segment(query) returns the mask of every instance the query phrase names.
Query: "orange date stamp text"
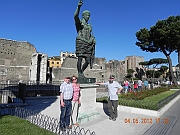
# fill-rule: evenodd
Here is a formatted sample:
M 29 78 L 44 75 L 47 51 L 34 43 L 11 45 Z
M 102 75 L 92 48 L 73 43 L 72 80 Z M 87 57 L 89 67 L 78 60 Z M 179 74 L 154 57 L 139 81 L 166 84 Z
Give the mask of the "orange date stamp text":
M 155 123 L 160 124 L 158 123 L 168 124 L 169 122 L 169 118 L 125 118 L 124 121 L 124 123 L 128 123 L 139 124 L 151 124 Z

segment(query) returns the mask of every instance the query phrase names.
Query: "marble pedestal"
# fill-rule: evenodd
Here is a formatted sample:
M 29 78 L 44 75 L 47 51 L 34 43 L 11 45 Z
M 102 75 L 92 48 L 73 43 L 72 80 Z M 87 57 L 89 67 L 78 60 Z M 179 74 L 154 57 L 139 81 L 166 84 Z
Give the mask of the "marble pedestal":
M 79 109 L 78 122 L 81 123 L 89 121 L 94 118 L 98 117 L 100 114 L 100 113 L 96 111 L 96 89 L 98 86 L 99 85 L 91 84 L 80 84 L 81 90 L 81 95 L 80 100 L 81 98 L 81 107 Z

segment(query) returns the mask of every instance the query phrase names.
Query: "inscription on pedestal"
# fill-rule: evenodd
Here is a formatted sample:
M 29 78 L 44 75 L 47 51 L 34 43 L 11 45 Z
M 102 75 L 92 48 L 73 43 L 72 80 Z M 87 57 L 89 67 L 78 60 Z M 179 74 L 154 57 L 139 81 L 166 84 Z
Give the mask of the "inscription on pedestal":
M 78 78 L 78 83 L 83 84 L 90 84 L 95 83 L 96 79 L 97 78 L 87 78 L 83 77 L 85 78 Z

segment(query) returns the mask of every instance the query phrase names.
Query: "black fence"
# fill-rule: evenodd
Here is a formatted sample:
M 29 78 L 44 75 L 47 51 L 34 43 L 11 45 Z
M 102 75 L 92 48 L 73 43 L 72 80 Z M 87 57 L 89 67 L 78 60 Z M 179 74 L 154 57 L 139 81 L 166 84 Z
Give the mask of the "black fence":
M 26 85 L 26 97 L 30 97 L 43 96 L 56 96 L 60 94 L 59 92 L 60 90 L 60 85 L 46 84 L 37 85 L 31 84 L 33 85 Z
M 25 102 L 25 99 L 20 97 L 22 96 L 21 93 L 18 91 L 22 91 L 18 89 L 20 88 L 19 85 L 20 84 L 0 84 L 0 104 L 4 104 L 15 103 L 21 103 Z
M 0 106 L 0 116 L 7 115 L 17 116 L 18 117 L 27 120 L 36 125 L 49 131 L 59 135 L 96 135 L 94 131 L 92 132 L 88 129 L 89 130 L 85 130 L 85 129 L 81 127 L 74 126 L 73 125 L 71 129 L 67 129 L 64 131 L 60 130 L 60 121 L 58 119 L 52 118 L 46 115 L 44 115 L 40 113 L 36 113 L 30 110 L 25 109 L 20 107 L 14 107 L 12 106 L 8 108 L 1 108 Z
M 26 84 L 21 83 L 17 84 L 0 84 L 0 104 L 18 103 L 25 103 L 25 101 L 26 97 L 30 97 L 45 96 L 55 96 L 59 95 L 60 85 L 44 84 L 36 85 L 38 84 Z

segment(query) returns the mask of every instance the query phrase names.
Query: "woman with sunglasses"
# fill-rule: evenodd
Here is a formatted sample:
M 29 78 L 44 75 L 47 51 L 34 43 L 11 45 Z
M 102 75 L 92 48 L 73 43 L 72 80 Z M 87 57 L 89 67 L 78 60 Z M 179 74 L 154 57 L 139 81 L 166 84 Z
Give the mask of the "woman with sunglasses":
M 79 126 L 78 121 L 77 123 L 78 111 L 81 104 L 80 99 L 80 84 L 77 83 L 77 77 L 76 76 L 72 76 L 71 80 L 72 80 L 73 91 L 72 104 L 72 108 L 71 121 L 71 125 L 74 125 Z

